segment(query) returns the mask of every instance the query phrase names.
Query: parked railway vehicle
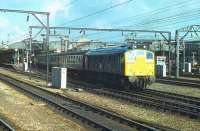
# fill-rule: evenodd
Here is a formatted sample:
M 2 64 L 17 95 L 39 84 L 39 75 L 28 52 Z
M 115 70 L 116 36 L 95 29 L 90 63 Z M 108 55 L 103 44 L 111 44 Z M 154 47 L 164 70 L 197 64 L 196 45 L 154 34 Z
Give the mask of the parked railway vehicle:
M 118 48 L 104 48 L 92 50 L 84 51 L 70 51 L 66 53 L 55 53 L 49 54 L 49 67 L 67 67 L 69 75 L 75 75 L 80 77 L 84 79 L 101 82 L 107 84 L 118 85 L 115 87 L 125 87 L 137 89 L 147 88 L 145 87 L 155 81 L 155 67 L 154 54 L 153 52 L 141 49 L 130 49 L 126 47 L 120 47 Z M 46 67 L 46 54 L 37 54 L 35 62 L 37 66 L 42 67 Z
M 15 51 L 11 49 L 9 50 L 0 50 L 0 64 L 6 64 L 4 63 L 9 64 L 13 64 L 15 60 Z

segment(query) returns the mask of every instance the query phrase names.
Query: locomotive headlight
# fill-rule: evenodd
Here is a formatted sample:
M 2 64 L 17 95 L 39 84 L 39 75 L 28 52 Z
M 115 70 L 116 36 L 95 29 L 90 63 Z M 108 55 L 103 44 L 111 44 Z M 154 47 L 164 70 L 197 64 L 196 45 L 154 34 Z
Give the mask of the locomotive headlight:
M 133 76 L 132 77 L 128 77 L 129 81 L 133 83 L 137 80 L 137 77 Z

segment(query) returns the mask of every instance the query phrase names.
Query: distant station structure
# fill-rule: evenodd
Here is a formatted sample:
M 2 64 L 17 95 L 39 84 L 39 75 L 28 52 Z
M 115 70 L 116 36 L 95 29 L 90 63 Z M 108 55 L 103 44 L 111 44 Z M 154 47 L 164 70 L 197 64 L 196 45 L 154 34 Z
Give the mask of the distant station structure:
M 175 39 L 173 41 L 171 38 L 171 32 L 159 31 L 137 30 L 113 29 L 107 29 L 85 28 L 81 28 L 59 27 L 49 27 L 50 32 L 49 36 L 50 40 L 48 46 L 48 51 L 49 53 L 53 52 L 57 53 L 66 52 L 69 50 L 86 50 L 100 48 L 106 48 L 122 46 L 128 46 L 132 48 L 137 48 L 146 49 L 154 52 L 157 58 L 157 56 L 165 61 L 167 74 L 170 76 L 171 74 L 177 77 L 181 74 L 187 72 L 194 72 L 199 73 L 200 57 L 199 59 L 200 53 L 200 42 L 199 38 L 197 25 L 187 27 L 176 31 Z M 46 52 L 46 34 L 41 33 L 44 28 L 41 26 L 30 26 L 32 34 L 34 29 L 39 30 L 39 32 L 35 35 L 41 34 L 42 39 L 36 39 L 31 33 L 31 43 L 30 38 L 25 40 L 13 43 L 8 46 L 4 47 L 4 51 L 7 47 L 9 50 L 13 50 L 13 54 L 12 59 L 9 63 L 15 64 L 19 64 L 30 59 L 34 60 L 34 55 L 42 52 Z M 100 32 L 112 33 L 113 32 L 120 32 L 122 39 L 119 41 L 115 41 L 113 42 L 102 39 L 94 39 L 88 36 L 91 34 L 86 32 L 97 32 L 97 34 Z M 149 33 L 154 35 L 150 38 L 141 38 L 136 35 L 140 33 Z M 80 32 L 80 36 L 78 37 L 74 35 L 73 36 L 73 32 Z M 59 30 L 64 30 L 65 32 L 60 33 Z M 187 39 L 189 35 L 192 39 Z M 31 54 L 28 53 L 31 51 Z M 185 34 L 182 32 L 186 32 Z
M 192 66 L 195 66 L 200 65 L 200 40 L 198 41 L 186 41 L 185 44 L 185 56 L 183 56 L 186 62 L 188 62 L 192 63 Z
M 187 64 L 187 68 L 192 68 L 191 71 L 192 69 L 194 73 L 199 73 L 200 69 L 199 56 L 199 51 L 200 31 L 200 25 L 189 25 L 191 26 L 184 27 L 180 29 L 176 30 L 175 34 L 176 48 L 176 77 L 178 78 L 180 74 L 180 72 L 185 72 L 186 70 L 186 66 Z M 187 62 L 189 63 L 186 63 Z

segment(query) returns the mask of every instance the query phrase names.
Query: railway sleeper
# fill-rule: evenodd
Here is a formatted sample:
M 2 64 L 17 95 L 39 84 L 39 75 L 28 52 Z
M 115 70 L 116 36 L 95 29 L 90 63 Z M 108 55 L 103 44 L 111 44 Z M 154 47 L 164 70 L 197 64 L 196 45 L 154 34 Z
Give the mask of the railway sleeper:
M 187 98 L 187 96 L 183 96 L 182 98 L 182 94 L 180 97 L 179 94 L 168 94 L 166 91 L 166 93 L 164 92 L 158 93 L 155 91 L 156 92 L 150 91 L 151 92 L 145 91 L 142 92 L 138 92 L 136 93 L 142 95 L 146 96 L 150 96 L 155 95 L 155 97 L 160 97 L 158 98 L 167 99 L 165 98 L 170 99 L 180 101 L 184 103 L 190 104 L 193 105 L 200 106 L 200 101 L 198 100 L 194 100 L 193 97 L 189 98 L 191 97 Z M 176 95 L 178 96 L 175 96 Z

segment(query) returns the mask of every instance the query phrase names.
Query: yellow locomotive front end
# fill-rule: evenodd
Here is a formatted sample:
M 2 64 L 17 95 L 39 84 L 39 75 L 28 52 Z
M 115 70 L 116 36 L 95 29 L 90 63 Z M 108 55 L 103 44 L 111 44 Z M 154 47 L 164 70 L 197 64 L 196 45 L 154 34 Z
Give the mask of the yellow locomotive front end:
M 137 49 L 136 50 L 132 50 L 125 52 L 125 70 L 124 74 L 129 80 L 131 84 L 138 88 L 147 88 L 145 87 L 155 81 L 155 66 L 154 53 L 150 51 L 145 50 L 141 50 Z

